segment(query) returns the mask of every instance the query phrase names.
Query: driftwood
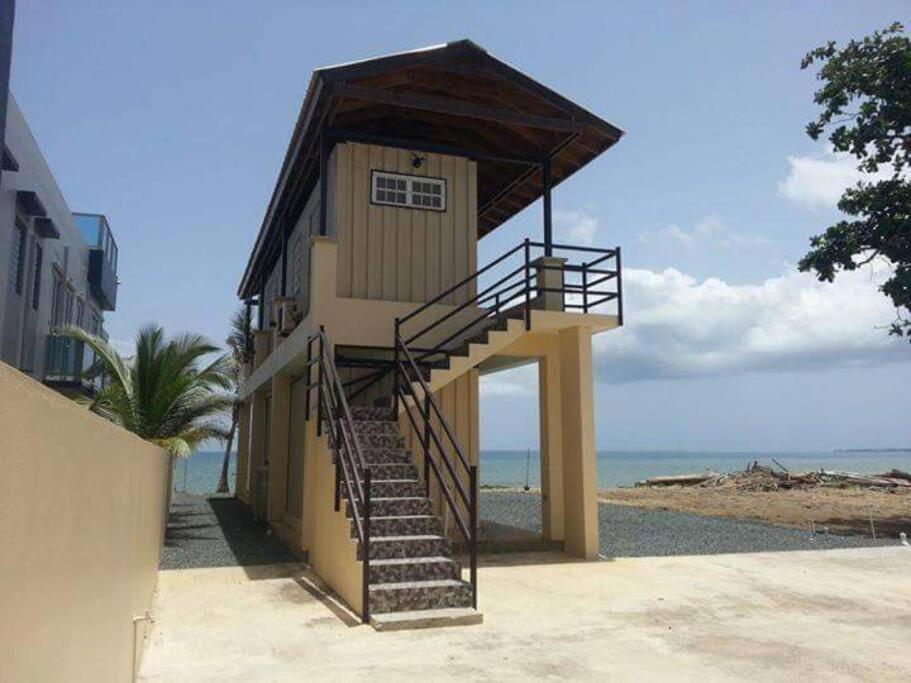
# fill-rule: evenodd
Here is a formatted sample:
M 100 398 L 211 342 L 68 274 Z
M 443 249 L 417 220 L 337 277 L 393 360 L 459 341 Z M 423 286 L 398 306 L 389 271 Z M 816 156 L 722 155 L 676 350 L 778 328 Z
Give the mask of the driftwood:
M 697 486 L 707 488 L 728 487 L 732 486 L 742 490 L 765 491 L 772 491 L 780 489 L 809 488 L 824 486 L 856 487 L 911 491 L 911 474 L 894 469 L 882 474 L 867 474 L 822 469 L 814 472 L 790 472 L 779 463 L 775 463 L 781 470 L 761 465 L 755 460 L 744 471 L 721 474 L 713 472 L 654 477 L 637 482 L 636 487 L 683 486 Z
M 655 477 L 636 482 L 635 486 L 639 487 L 644 486 L 660 486 L 683 485 L 695 485 L 720 476 L 716 473 L 704 473 L 702 474 L 688 474 L 669 476 Z

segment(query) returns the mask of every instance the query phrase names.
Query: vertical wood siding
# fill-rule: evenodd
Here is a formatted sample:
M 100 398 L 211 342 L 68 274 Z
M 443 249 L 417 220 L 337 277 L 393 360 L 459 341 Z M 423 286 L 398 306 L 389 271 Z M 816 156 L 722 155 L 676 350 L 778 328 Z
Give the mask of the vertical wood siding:
M 332 160 L 336 175 L 333 183 L 334 215 L 332 219 L 338 239 L 338 295 L 343 297 L 416 302 L 426 301 L 476 270 L 477 222 L 477 192 L 476 163 L 464 158 L 433 154 L 419 153 L 425 160 L 420 169 L 412 167 L 412 152 L 371 145 L 348 143 L 336 146 Z M 442 178 L 446 180 L 446 212 L 372 205 L 370 199 L 372 170 Z M 474 291 L 473 286 L 446 298 L 448 303 L 462 302 Z

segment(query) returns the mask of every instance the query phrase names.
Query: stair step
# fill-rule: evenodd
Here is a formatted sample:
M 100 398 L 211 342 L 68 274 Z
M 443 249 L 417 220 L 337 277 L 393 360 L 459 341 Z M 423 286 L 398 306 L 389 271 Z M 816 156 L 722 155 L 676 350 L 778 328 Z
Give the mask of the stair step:
M 419 479 L 417 467 L 409 463 L 382 463 L 380 464 L 372 464 L 371 469 L 373 474 L 374 480 L 399 479 Z
M 371 498 L 400 498 L 421 497 L 426 494 L 426 490 L 425 486 L 421 481 L 414 479 L 399 480 L 395 479 L 382 480 L 374 479 L 371 484 Z M 347 489 L 343 488 L 342 495 L 347 498 Z
M 390 420 L 392 414 L 390 409 L 383 407 L 366 407 L 358 406 L 351 408 L 352 418 L 357 421 L 375 421 Z
M 354 426 L 355 430 L 359 437 L 363 434 L 369 434 L 367 433 L 400 436 L 400 431 L 398 422 L 390 420 L 355 420 Z
M 370 563 L 370 583 L 392 583 L 447 579 L 456 580 L 461 578 L 461 565 L 451 558 L 430 556 L 431 557 L 373 559 Z
M 430 500 L 425 497 L 393 497 L 387 498 L 377 497 L 371 499 L 371 515 L 377 517 L 385 517 L 419 515 L 429 515 L 433 514 Z M 352 518 L 351 505 L 350 501 L 345 501 L 347 517 Z
M 481 624 L 483 620 L 483 614 L 469 607 L 470 608 L 450 608 L 371 614 L 370 624 L 376 631 L 393 631 L 458 626 Z
M 378 433 L 368 432 L 366 433 L 358 433 L 357 437 L 362 449 L 400 449 L 405 447 L 405 440 L 398 432 L 394 433 Z M 383 424 L 381 423 L 362 423 L 365 424 Z
M 413 465 L 413 460 L 411 454 L 403 448 L 376 448 L 364 446 L 362 450 L 365 461 L 369 464 L 404 464 Z
M 472 588 L 470 584 L 461 580 L 442 579 L 436 580 L 375 584 L 369 585 L 370 614 L 449 608 L 466 608 L 472 606 Z
M 415 558 L 433 556 L 452 556 L 452 542 L 447 538 L 437 535 L 402 535 L 400 536 L 370 537 L 370 559 Z M 358 547 L 358 558 L 362 559 L 362 548 Z
M 442 521 L 434 515 L 398 515 L 400 516 L 371 517 L 371 536 L 378 537 L 420 535 L 443 535 Z M 352 524 L 352 537 L 356 537 L 356 530 Z

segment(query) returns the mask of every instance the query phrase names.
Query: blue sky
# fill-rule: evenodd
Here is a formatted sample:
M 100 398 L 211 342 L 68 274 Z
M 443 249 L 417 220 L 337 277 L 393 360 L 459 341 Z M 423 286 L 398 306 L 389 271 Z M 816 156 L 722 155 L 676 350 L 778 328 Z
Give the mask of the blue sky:
M 883 336 L 892 312 L 873 291 L 877 274 L 866 273 L 828 287 L 793 272 L 809 236 L 837 216 L 832 201 L 852 175 L 851 166 L 805 136 L 804 125 L 813 117 L 813 75 L 799 70 L 800 56 L 819 43 L 862 35 L 908 15 L 904 2 L 409 3 L 193 2 L 72 2 L 20 0 L 16 11 L 12 87 L 72 209 L 107 213 L 121 251 L 118 311 L 107 322 L 112 338 L 128 341 L 145 321 L 157 320 L 170 330 L 194 329 L 220 341 L 235 303 L 234 291 L 265 210 L 312 68 L 467 37 L 627 131 L 620 143 L 554 192 L 558 236 L 622 246 L 628 275 L 627 329 L 599 337 L 596 346 L 597 438 L 602 448 L 693 449 L 817 449 L 874 445 L 911 445 L 906 388 L 911 380 L 911 347 Z M 482 447 L 523 448 L 537 444 L 534 372 L 521 370 L 484 380 Z M 535 204 L 481 243 L 481 261 L 540 229 L 540 208 Z

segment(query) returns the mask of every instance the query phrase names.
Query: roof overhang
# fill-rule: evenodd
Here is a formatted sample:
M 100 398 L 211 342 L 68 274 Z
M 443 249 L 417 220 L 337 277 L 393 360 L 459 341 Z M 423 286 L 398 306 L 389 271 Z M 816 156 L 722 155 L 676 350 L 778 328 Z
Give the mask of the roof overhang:
M 493 56 L 471 41 L 464 40 L 440 46 L 319 69 L 313 73 L 269 206 L 237 293 L 245 299 L 255 295 L 278 253 L 283 229 L 295 221 L 318 178 L 321 145 L 344 141 L 359 141 L 467 156 L 478 163 L 478 237 L 486 235 L 541 196 L 544 164 L 550 165 L 552 185 L 556 185 L 616 143 L 623 131 Z

